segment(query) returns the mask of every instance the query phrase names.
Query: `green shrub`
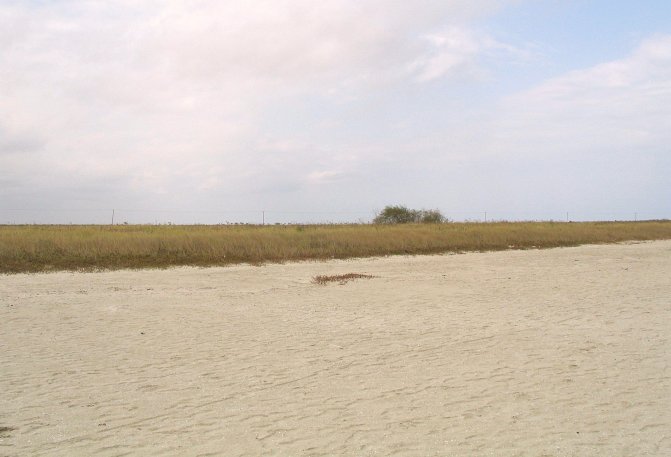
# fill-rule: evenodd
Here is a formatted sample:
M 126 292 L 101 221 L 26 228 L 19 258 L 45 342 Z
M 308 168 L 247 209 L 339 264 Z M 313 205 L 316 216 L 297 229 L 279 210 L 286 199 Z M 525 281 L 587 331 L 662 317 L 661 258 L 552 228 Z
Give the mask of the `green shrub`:
M 386 206 L 381 212 L 377 214 L 373 221 L 375 224 L 393 224 L 416 223 L 442 223 L 448 220 L 441 214 L 439 210 L 418 210 L 410 209 L 404 206 L 397 205 L 395 206 Z
M 416 222 L 417 216 L 417 211 L 409 209 L 404 206 L 399 205 L 397 206 L 387 206 L 375 217 L 373 222 L 377 224 L 394 224 L 411 223 Z
M 447 219 L 442 215 L 440 211 L 436 209 L 437 210 L 420 210 L 420 222 L 425 223 L 442 223 L 447 222 Z

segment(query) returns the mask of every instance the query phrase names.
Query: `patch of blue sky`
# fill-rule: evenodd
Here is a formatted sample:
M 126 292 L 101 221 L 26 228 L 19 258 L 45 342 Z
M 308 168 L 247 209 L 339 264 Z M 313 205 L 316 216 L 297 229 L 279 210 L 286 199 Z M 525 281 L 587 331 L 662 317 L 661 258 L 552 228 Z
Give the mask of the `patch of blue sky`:
M 535 66 L 538 77 L 546 77 L 624 57 L 642 41 L 654 35 L 671 33 L 671 0 L 642 0 L 638 1 L 624 0 L 538 0 L 522 2 L 484 20 L 482 25 L 498 39 L 522 47 L 529 46 L 541 54 L 545 65 Z

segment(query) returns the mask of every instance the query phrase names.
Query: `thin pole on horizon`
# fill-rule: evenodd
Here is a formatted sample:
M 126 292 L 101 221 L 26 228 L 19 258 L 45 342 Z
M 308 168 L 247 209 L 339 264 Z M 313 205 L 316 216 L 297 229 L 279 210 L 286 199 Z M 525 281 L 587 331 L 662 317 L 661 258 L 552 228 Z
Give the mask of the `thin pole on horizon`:
M 112 209 L 112 221 L 111 225 L 114 225 L 114 219 L 115 211 L 116 210 Z
M 265 210 L 262 210 L 262 225 L 265 225 Z
M 487 213 L 485 210 L 484 215 L 484 222 L 487 222 Z
M 637 212 L 635 212 L 634 222 L 635 221 L 636 223 L 637 219 Z

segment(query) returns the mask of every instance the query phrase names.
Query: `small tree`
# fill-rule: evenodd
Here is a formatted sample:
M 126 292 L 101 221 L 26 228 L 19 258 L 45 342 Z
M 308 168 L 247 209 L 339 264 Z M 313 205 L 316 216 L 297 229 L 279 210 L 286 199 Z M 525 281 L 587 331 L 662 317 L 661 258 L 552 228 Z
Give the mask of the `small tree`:
M 435 209 L 433 210 L 422 210 L 418 213 L 420 213 L 420 222 L 425 223 L 443 223 L 447 221 L 447 220 L 442 214 L 439 210 Z
M 439 210 L 415 210 L 399 205 L 396 206 L 386 206 L 381 212 L 377 214 L 373 221 L 375 224 L 392 224 L 415 223 L 442 223 L 448 220 L 441 214 Z
M 398 206 L 387 206 L 374 218 L 373 222 L 379 224 L 399 224 L 416 222 L 417 216 L 417 212 L 404 206 L 396 205 Z

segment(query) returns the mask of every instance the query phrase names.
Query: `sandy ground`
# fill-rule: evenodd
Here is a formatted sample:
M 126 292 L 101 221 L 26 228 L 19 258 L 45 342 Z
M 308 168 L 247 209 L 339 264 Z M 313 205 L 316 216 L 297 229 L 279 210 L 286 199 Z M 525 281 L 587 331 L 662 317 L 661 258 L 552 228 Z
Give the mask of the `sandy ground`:
M 544 250 L 517 251 L 218 268 L 0 276 L 0 428 L 0 456 L 224 455 L 229 456 L 378 455 L 439 456 L 670 456 L 671 448 L 671 241 Z M 310 283 L 314 275 L 350 272 L 373 274 L 377 278 L 324 286 Z

